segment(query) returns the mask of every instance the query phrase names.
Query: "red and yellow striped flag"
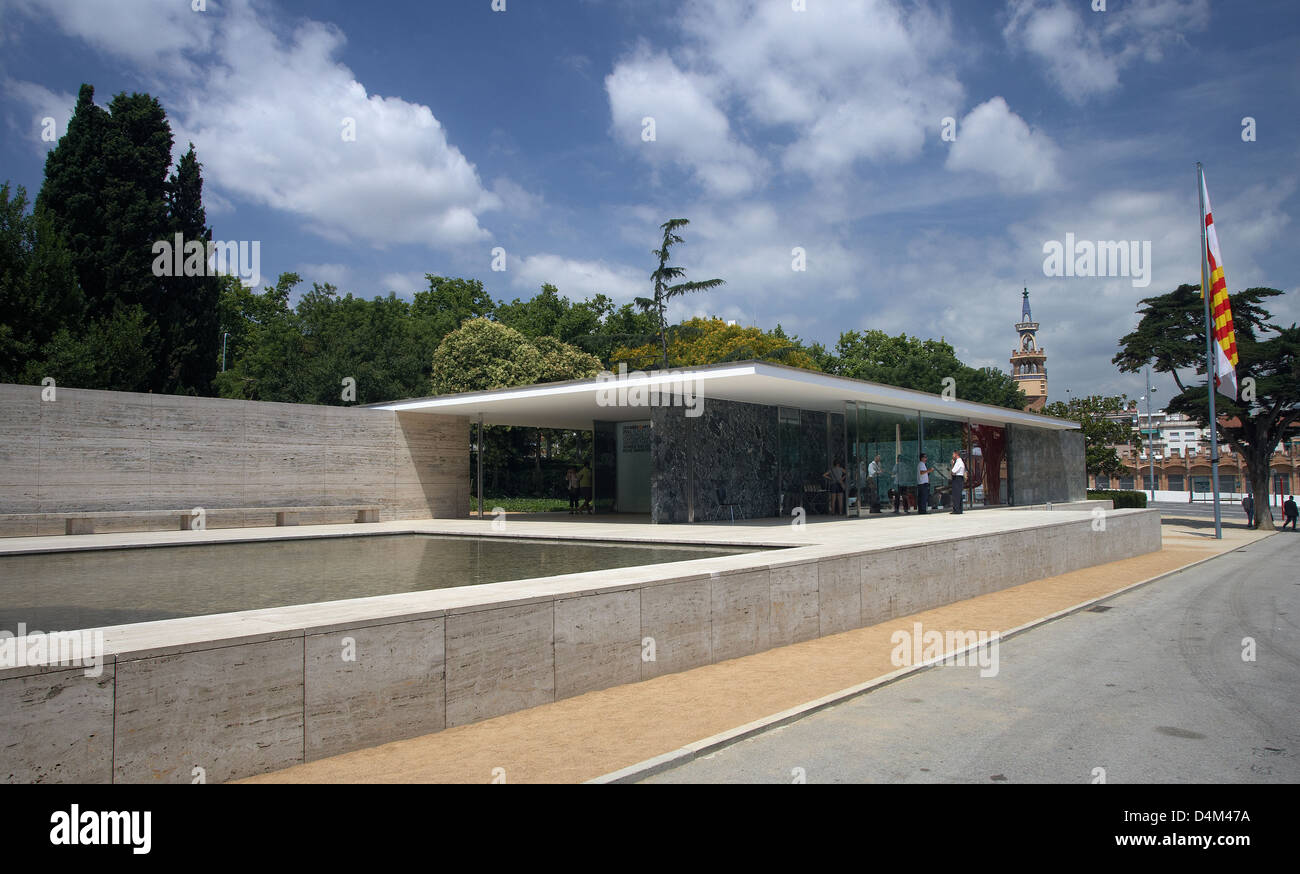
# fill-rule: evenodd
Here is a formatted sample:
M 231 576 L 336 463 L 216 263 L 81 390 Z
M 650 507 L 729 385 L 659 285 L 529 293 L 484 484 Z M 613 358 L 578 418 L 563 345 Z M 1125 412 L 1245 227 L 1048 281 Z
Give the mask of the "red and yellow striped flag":
M 1203 171 L 1201 181 L 1203 199 L 1206 249 L 1211 295 L 1211 317 L 1213 321 L 1213 336 L 1215 341 L 1216 363 L 1215 385 L 1220 392 L 1235 400 L 1238 392 L 1235 369 L 1238 362 L 1238 355 L 1232 316 L 1223 267 L 1223 262 L 1212 215 L 1211 205 Z

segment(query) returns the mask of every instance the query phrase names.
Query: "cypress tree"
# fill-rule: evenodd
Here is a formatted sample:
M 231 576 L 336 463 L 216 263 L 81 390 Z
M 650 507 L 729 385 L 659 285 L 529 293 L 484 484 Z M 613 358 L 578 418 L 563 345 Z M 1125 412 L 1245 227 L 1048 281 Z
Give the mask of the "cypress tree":
M 214 276 L 180 277 L 163 279 L 162 360 L 165 392 L 210 394 L 218 366 L 220 280 Z M 181 234 L 184 241 L 202 241 L 205 245 L 212 240 L 212 230 L 207 227 L 203 204 L 201 167 L 192 143 L 167 182 L 167 202 L 171 235 Z

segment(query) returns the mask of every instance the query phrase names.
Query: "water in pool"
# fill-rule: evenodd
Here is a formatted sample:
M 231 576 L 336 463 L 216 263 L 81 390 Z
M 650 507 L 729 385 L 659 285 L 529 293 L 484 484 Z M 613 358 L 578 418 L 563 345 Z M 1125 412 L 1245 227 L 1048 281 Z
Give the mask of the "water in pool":
M 608 543 L 413 535 L 393 535 L 56 553 L 0 557 L 0 629 L 16 633 L 20 621 L 28 630 L 59 631 L 320 602 L 755 552 L 753 547 L 670 545 L 646 546 Z

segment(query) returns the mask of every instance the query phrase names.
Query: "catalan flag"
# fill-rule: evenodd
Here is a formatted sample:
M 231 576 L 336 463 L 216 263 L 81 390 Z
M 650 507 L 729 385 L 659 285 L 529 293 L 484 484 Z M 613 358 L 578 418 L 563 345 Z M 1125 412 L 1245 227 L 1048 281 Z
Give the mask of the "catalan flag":
M 1222 259 L 1203 170 L 1201 180 L 1204 215 L 1206 258 L 1208 267 L 1211 296 L 1210 308 L 1215 346 L 1215 385 L 1219 392 L 1235 400 L 1238 392 L 1235 369 L 1238 362 L 1238 355 L 1229 297 L 1227 291 Z

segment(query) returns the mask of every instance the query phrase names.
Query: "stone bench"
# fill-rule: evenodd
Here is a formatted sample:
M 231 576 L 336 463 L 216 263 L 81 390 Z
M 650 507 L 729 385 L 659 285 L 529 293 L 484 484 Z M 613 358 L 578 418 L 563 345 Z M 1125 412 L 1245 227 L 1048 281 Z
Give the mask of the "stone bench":
M 179 530 L 193 530 L 200 515 L 195 509 L 181 510 L 88 511 L 60 513 L 0 514 L 0 533 L 11 525 L 63 521 L 65 535 L 95 534 L 96 521 L 115 519 L 120 520 L 176 520 Z M 373 504 L 353 504 L 349 505 L 329 505 L 225 508 L 212 508 L 207 512 L 224 514 L 235 513 L 274 513 L 276 526 L 299 525 L 302 513 L 336 512 L 345 511 L 355 513 L 354 523 L 378 523 L 380 507 Z
M 347 510 L 356 512 L 355 523 L 371 523 L 379 521 L 379 507 L 372 505 L 333 505 L 328 506 L 269 508 L 244 508 L 264 511 L 271 510 L 275 512 L 277 526 L 292 526 L 300 524 L 300 514 L 304 511 L 333 510 Z

